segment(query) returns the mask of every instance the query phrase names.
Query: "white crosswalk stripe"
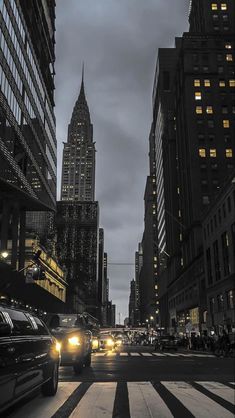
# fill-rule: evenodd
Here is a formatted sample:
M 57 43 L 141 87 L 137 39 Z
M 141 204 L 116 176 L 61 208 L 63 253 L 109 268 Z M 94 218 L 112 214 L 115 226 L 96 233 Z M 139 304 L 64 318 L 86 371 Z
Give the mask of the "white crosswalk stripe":
M 196 382 L 214 394 L 221 397 L 223 399 L 233 404 L 235 403 L 235 397 L 234 391 L 233 389 L 228 387 L 221 383 L 217 382 Z
M 194 388 L 191 384 L 184 382 L 160 382 L 179 400 L 195 417 L 200 418 L 234 418 L 233 414 L 205 395 Z
M 210 354 L 186 353 L 181 353 L 159 352 L 140 352 L 142 353 L 136 352 L 122 352 L 110 351 L 107 351 L 103 352 L 93 353 L 93 357 L 163 357 L 169 357 L 188 358 L 215 358 L 215 355 Z
M 94 383 L 88 390 L 78 405 L 74 410 L 70 416 L 70 418 L 100 418 L 98 417 L 112 418 L 113 406 L 114 402 L 117 382 L 107 382 L 103 383 L 99 382 L 100 383 Z
M 215 382 L 207 382 L 198 381 L 194 383 L 171 381 L 163 381 L 155 383 L 143 381 L 145 382 L 127 382 L 125 388 L 128 404 L 124 408 L 129 408 L 129 412 L 125 414 L 131 418 L 172 418 L 175 414 L 175 406 L 172 405 L 172 394 L 174 402 L 178 402 L 178 407 L 185 408 L 190 413 L 198 418 L 234 418 L 232 411 L 232 406 L 234 403 L 234 390 L 225 383 Z M 56 413 L 56 418 L 60 417 L 79 418 L 111 418 L 114 416 L 119 416 L 115 408 L 117 408 L 116 395 L 118 391 L 119 382 L 95 382 L 91 383 L 67 382 L 60 382 L 57 394 L 55 397 L 44 398 L 40 395 L 19 407 L 11 416 L 11 418 L 48 418 L 53 417 Z M 70 400 L 68 404 L 68 398 L 72 401 L 73 405 L 72 410 Z M 176 417 L 180 416 L 178 412 Z M 164 388 L 165 392 L 161 392 Z
M 150 382 L 132 382 L 128 384 L 128 391 L 129 399 L 130 413 L 131 417 L 140 418 L 172 418 L 173 416 L 167 406 L 159 395 L 152 386 Z

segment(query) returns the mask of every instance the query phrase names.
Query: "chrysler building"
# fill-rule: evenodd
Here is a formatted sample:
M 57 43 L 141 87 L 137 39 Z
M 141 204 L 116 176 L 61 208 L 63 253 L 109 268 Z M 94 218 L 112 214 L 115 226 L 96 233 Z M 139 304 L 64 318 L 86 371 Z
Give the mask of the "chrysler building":
M 83 69 L 81 86 L 79 95 L 74 107 L 70 123 L 68 127 L 68 136 L 67 143 L 64 143 L 62 170 L 61 201 L 94 201 L 95 197 L 95 144 L 93 141 L 93 126 L 90 119 L 90 115 L 84 89 L 84 71 Z

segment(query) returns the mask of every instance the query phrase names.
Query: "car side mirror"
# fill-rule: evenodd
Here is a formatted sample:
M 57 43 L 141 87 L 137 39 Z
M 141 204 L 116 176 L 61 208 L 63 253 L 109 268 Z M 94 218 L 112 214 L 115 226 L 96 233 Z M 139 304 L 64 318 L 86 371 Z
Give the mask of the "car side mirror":
M 5 336 L 10 336 L 11 334 L 12 329 L 11 328 L 10 324 L 6 323 L 0 323 L 0 336 L 4 337 Z

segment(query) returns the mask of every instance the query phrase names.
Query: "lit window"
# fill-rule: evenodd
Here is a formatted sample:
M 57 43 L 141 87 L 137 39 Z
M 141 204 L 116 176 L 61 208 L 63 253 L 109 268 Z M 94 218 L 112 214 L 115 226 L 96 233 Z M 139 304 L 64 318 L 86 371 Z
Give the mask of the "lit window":
M 232 45 L 230 44 L 225 44 L 225 48 L 228 49 L 232 49 Z
M 206 109 L 206 113 L 211 114 L 213 114 L 213 107 L 211 106 L 207 106 Z
M 225 87 L 225 81 L 224 80 L 220 80 L 219 83 L 219 87 Z
M 206 87 L 210 87 L 211 85 L 210 80 L 206 79 L 204 81 L 204 86 Z
M 216 156 L 216 149 L 210 149 L 210 157 L 215 158 Z
M 207 157 L 206 156 L 206 152 L 205 148 L 200 148 L 199 151 L 199 156 L 203 158 Z
M 227 4 L 225 3 L 221 3 L 221 10 L 227 10 Z
M 226 158 L 232 158 L 233 156 L 233 152 L 231 148 L 227 149 L 226 150 Z
M 218 10 L 218 6 L 217 3 L 212 3 L 211 5 L 211 9 L 214 10 Z M 221 4 L 221 6 L 222 6 L 222 5 Z
M 202 114 L 202 106 L 196 106 L 196 113 L 198 114 Z
M 201 92 L 195 92 L 195 100 L 201 100 L 202 99 Z
M 235 87 L 235 79 L 231 79 L 230 81 L 229 79 L 229 86 L 231 87 Z
M 226 54 L 226 61 L 233 61 L 233 57 L 232 54 Z
M 230 123 L 229 120 L 223 120 L 223 127 L 225 128 L 229 128 L 230 127 Z
M 196 87 L 200 87 L 200 80 L 198 79 L 194 79 L 194 86 Z

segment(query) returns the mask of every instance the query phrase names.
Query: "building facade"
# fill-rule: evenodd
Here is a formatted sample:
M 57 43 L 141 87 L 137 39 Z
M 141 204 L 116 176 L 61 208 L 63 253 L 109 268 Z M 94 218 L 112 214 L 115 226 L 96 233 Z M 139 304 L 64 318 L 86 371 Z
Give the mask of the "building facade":
M 93 127 L 90 118 L 90 114 L 85 94 L 84 85 L 84 74 L 82 77 L 82 81 L 79 95 L 74 107 L 70 123 L 68 127 L 68 136 L 67 141 L 64 145 L 63 155 L 62 170 L 61 201 L 94 201 L 95 197 L 95 144 L 93 140 Z
M 204 218 L 203 223 L 203 235 L 204 263 L 206 267 L 206 283 L 207 305 L 207 319 L 206 323 L 208 331 L 217 333 L 217 335 L 221 334 L 224 328 L 230 333 L 235 327 L 235 293 L 234 289 L 235 277 L 235 186 L 235 171 L 234 174 L 224 185 L 224 186 Z
M 7 261 L 15 271 L 24 268 L 26 256 L 26 212 L 31 211 L 40 212 L 55 211 L 56 205 L 56 145 L 54 103 L 55 19 L 55 4 L 54 0 L 32 2 L 11 0 L 0 2 L 0 250 L 10 253 Z M 24 295 L 24 275 L 21 288 Z M 10 282 L 11 275 L 9 270 L 8 278 Z
M 61 265 L 66 266 L 68 287 L 67 294 L 67 310 L 70 312 L 82 312 L 86 311 L 95 317 L 99 317 L 99 311 L 100 307 L 98 297 L 98 257 L 99 235 L 99 211 L 98 202 L 65 202 L 61 201 L 57 203 L 57 247 L 58 255 Z
M 149 321 L 150 317 L 154 317 L 153 324 L 159 324 L 159 309 L 158 307 L 159 303 L 157 290 L 158 286 L 157 281 L 157 256 L 158 252 L 157 233 L 157 209 L 156 174 L 156 160 L 154 134 L 152 127 L 151 129 L 149 139 L 149 175 L 147 178 L 144 199 L 145 204 L 144 211 L 144 231 L 142 241 L 143 259 L 142 257 L 143 264 L 140 272 L 139 281 L 139 297 L 140 301 L 139 305 L 140 313 L 140 322 L 144 324 L 146 320 Z

